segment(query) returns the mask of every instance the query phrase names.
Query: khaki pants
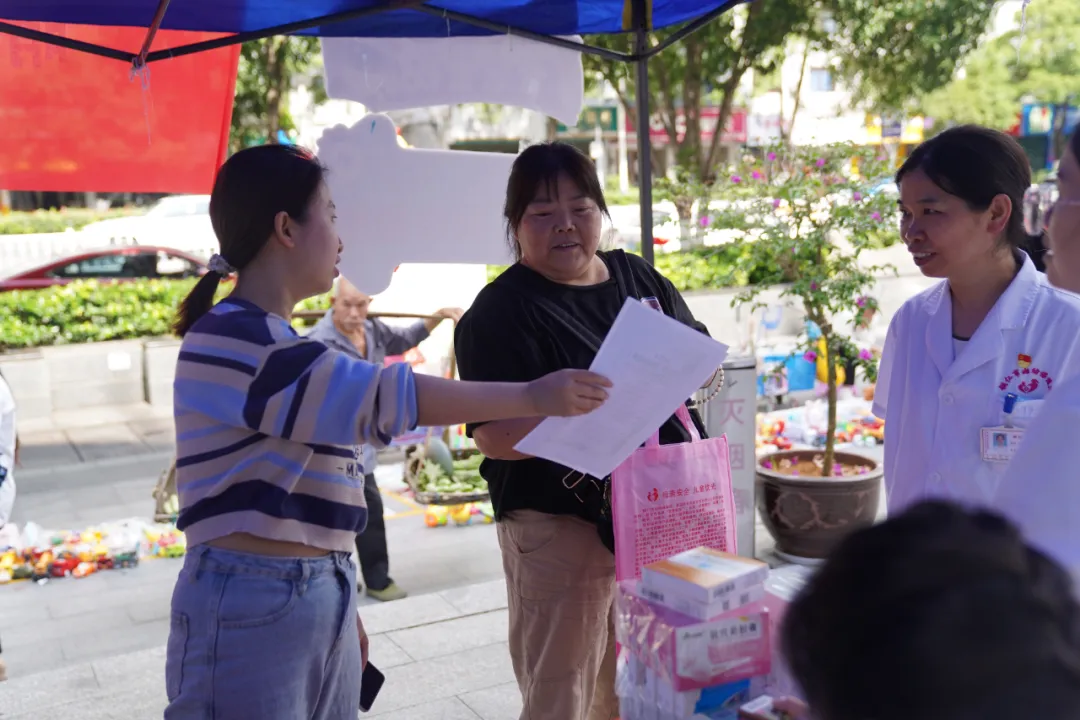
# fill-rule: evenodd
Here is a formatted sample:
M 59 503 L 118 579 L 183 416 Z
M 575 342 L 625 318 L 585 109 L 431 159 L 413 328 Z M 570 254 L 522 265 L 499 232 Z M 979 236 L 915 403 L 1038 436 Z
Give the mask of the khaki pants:
M 514 669 L 523 700 L 522 720 L 612 720 L 618 716 L 618 702 L 614 692 L 616 663 L 613 612 L 615 581 L 614 557 L 601 542 L 595 526 L 577 518 L 519 510 L 497 525 L 507 583 L 509 615 L 509 644 Z

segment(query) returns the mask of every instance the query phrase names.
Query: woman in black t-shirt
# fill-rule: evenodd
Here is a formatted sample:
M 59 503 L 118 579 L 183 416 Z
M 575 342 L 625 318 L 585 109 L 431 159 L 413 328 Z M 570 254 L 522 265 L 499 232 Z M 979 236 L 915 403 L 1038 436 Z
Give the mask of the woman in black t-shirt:
M 581 476 L 553 462 L 521 455 L 513 447 L 539 423 L 528 418 L 469 426 L 468 431 L 486 458 L 480 470 L 490 487 L 507 582 L 510 617 L 509 646 L 525 709 L 521 717 L 533 720 L 610 720 L 619 714 L 614 690 L 615 658 L 611 619 L 615 577 L 607 480 Z M 628 295 L 643 299 L 672 317 L 705 333 L 671 283 L 640 258 L 619 251 L 599 252 L 602 218 L 608 212 L 592 161 L 569 144 L 553 143 L 530 146 L 515 161 L 508 185 L 505 211 L 509 238 L 517 262 L 482 291 L 457 327 L 455 345 L 462 380 L 529 381 L 558 368 L 588 368 Z M 661 443 L 687 442 L 687 432 L 674 417 L 660 428 Z

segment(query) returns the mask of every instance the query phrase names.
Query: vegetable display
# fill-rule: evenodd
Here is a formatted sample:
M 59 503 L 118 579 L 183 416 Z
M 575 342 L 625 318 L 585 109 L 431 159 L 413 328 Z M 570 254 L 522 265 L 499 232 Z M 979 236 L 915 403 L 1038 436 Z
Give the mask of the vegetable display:
M 480 476 L 479 467 L 483 460 L 483 455 L 477 454 L 467 458 L 453 461 L 454 471 L 451 476 L 438 464 L 430 459 L 425 459 L 417 475 L 417 482 L 416 491 L 421 492 L 447 494 L 474 493 L 486 493 L 488 490 L 486 481 Z

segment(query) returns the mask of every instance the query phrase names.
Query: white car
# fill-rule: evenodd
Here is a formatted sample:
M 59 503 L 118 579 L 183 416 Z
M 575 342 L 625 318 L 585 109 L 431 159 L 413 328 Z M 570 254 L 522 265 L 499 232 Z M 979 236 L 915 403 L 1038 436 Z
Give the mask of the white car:
M 99 245 L 148 245 L 172 247 L 206 259 L 218 250 L 218 243 L 211 224 L 209 213 L 209 195 L 174 195 L 160 199 L 143 215 L 105 220 L 87 225 L 81 230 Z
M 636 205 L 621 205 L 617 206 L 609 206 L 610 220 L 604 217 L 602 231 L 602 246 L 606 248 L 639 249 L 641 242 L 640 217 L 640 207 Z M 674 207 L 668 208 L 662 203 L 656 203 L 653 208 L 653 219 L 654 237 L 666 238 L 672 234 L 668 225 L 674 221 Z

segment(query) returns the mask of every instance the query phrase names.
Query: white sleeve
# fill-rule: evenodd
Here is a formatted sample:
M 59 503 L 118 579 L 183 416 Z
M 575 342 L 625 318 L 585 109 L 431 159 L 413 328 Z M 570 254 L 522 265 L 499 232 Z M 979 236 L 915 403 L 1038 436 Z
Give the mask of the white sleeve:
M 9 386 L 4 379 L 0 376 L 0 465 L 10 472 L 14 469 L 14 457 L 16 441 L 16 411 L 14 399 Z
M 1051 391 L 1026 432 L 1019 448 L 1007 468 L 994 499 L 993 507 L 1017 524 L 1028 540 L 1062 564 L 1074 575 L 1080 571 L 1080 543 L 1076 542 L 1076 529 L 1080 523 L 1080 485 L 1075 480 L 1076 469 L 1080 461 L 1080 445 L 1076 441 L 1076 429 L 1080 421 L 1080 378 L 1074 378 Z
M 4 379 L 0 377 L 0 527 L 4 526 L 10 518 L 15 498 L 14 461 L 16 430 L 16 419 L 14 399 L 8 385 Z
M 12 513 L 16 492 L 15 481 L 13 475 L 9 474 L 5 481 L 0 486 L 0 528 L 3 528 L 9 521 Z
M 890 323 L 878 367 L 878 376 L 874 391 L 874 399 L 872 409 L 873 414 L 880 419 L 885 419 L 887 408 L 895 358 L 898 349 L 899 341 L 898 337 L 901 333 L 902 307 L 901 311 L 897 312 Z

